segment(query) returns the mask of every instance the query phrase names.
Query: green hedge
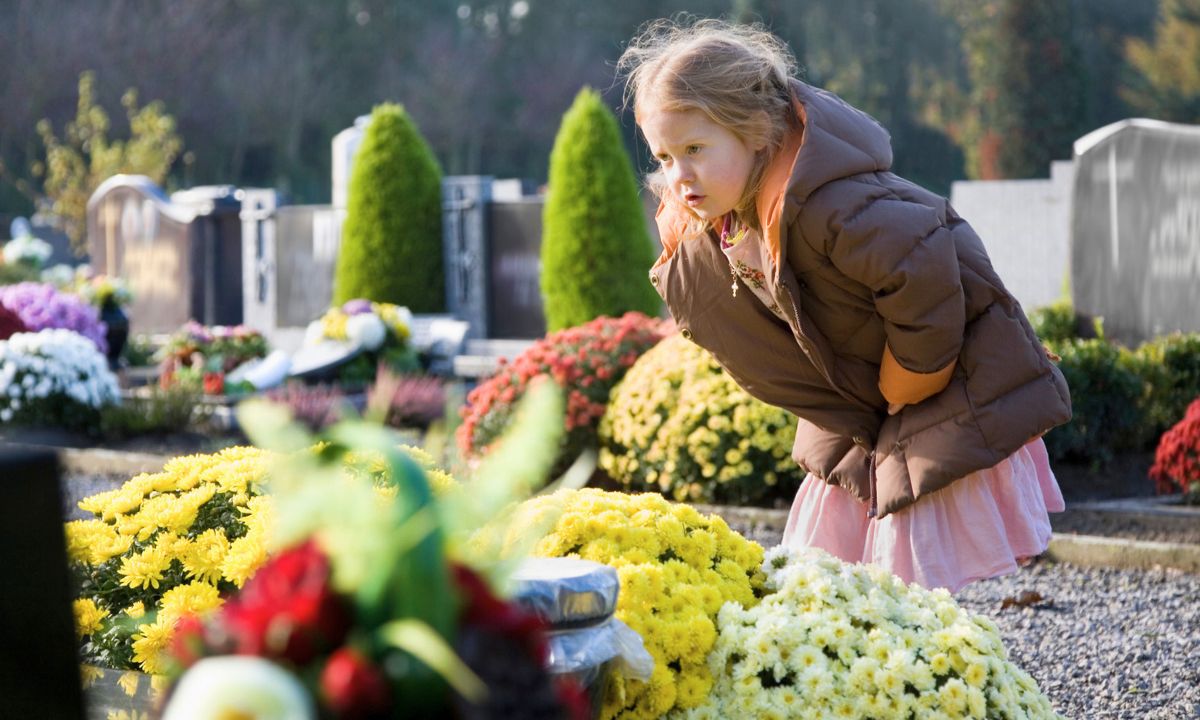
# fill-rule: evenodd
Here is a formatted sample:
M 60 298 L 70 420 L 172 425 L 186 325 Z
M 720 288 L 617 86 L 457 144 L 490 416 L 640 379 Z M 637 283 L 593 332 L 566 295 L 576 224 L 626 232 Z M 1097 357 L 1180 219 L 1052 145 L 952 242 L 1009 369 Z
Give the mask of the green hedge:
M 1098 339 L 1084 339 L 1078 336 L 1082 323 L 1069 301 L 1061 301 L 1029 313 L 1034 330 L 1049 347 L 1062 356 L 1060 367 L 1066 377 L 1072 396 L 1074 416 L 1071 422 L 1050 432 L 1045 438 L 1052 458 L 1105 463 L 1116 453 L 1126 451 L 1147 451 L 1154 447 L 1163 433 L 1182 419 L 1189 404 L 1200 395 L 1200 334 L 1177 333 L 1156 338 L 1131 350 L 1103 340 L 1102 321 L 1094 320 L 1091 328 Z

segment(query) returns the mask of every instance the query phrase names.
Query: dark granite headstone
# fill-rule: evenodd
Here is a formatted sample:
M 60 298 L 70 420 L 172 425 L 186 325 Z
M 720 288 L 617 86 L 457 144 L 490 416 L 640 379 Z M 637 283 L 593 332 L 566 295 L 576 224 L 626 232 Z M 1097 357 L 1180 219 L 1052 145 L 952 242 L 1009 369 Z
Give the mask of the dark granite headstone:
M 544 199 L 539 197 L 490 203 L 490 258 L 489 323 L 492 337 L 529 339 L 541 337 L 546 331 L 540 285 L 540 252 Z
M 1072 212 L 1071 289 L 1077 311 L 1103 318 L 1106 335 L 1132 345 L 1171 331 L 1200 332 L 1200 203 L 1200 127 L 1143 120 L 1126 120 L 1100 129 L 1078 140 L 1075 146 L 1076 173 Z

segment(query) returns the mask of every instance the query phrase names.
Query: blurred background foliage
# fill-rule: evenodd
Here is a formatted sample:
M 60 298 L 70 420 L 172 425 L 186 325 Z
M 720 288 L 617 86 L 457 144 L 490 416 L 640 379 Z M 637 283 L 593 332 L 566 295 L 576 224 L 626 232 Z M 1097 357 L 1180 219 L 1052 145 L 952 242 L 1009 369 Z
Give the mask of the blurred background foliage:
M 620 108 L 621 87 L 613 79 L 613 66 L 624 44 L 644 21 L 681 12 L 763 22 L 791 44 L 808 81 L 836 92 L 878 118 L 893 133 L 897 171 L 943 194 L 955 179 L 1046 176 L 1049 160 L 1070 157 L 1072 139 L 1106 123 L 1137 114 L 1196 123 L 1200 91 L 1200 0 L 807 0 L 801 3 L 778 0 L 422 0 L 178 0 L 166 4 L 133 0 L 0 0 L 0 66 L 10 69 L 0 76 L 0 219 L 30 212 L 43 189 L 46 149 L 38 121 L 63 129 L 76 115 L 81 74 L 89 71 L 96 104 L 109 110 L 113 140 L 130 137 L 120 98 L 130 89 L 171 119 L 186 151 L 175 154 L 166 183 L 168 189 L 216 183 L 280 188 L 295 202 L 329 202 L 331 137 L 381 101 L 401 101 L 426 136 L 446 173 L 546 179 L 548 155 L 562 114 L 583 84 L 598 88 L 609 107 Z M 631 113 L 621 115 L 622 135 L 639 168 L 651 160 L 636 143 Z

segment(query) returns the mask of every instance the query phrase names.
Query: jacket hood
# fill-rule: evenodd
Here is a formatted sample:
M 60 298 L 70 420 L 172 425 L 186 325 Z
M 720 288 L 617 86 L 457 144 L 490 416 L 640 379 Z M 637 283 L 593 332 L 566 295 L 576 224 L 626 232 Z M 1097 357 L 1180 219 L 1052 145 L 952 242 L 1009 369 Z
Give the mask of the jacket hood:
M 767 170 L 757 204 L 758 214 L 764 240 L 777 267 L 781 261 L 780 229 L 785 205 L 789 199 L 798 206 L 820 187 L 832 181 L 862 173 L 885 171 L 891 167 L 893 157 L 889 134 L 876 120 L 829 92 L 794 79 L 791 84 L 795 110 L 802 126 L 790 135 Z M 671 256 L 684 236 L 691 215 L 685 207 L 676 202 L 663 201 L 656 215 L 663 251 L 656 266 Z
M 794 161 L 786 190 L 793 200 L 803 202 L 818 188 L 829 182 L 856 174 L 890 170 L 893 158 L 889 134 L 877 121 L 833 94 L 798 81 L 792 81 L 792 89 L 797 111 L 803 121 L 804 135 Z M 780 192 L 784 188 L 776 188 L 773 192 Z

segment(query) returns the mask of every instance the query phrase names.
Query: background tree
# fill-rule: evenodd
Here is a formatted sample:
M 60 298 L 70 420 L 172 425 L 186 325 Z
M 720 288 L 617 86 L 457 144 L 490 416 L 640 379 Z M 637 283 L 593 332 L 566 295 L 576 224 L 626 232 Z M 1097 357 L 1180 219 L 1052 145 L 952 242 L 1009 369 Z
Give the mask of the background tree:
M 1129 39 L 1126 48 L 1128 62 L 1134 72 L 1123 89 L 1124 98 L 1140 112 L 1162 120 L 1187 123 L 1200 123 L 1200 0 L 1164 0 L 1151 42 L 1141 39 Z
M 34 176 L 44 178 L 40 194 L 26 183 L 18 185 L 38 204 L 46 206 L 69 237 L 74 251 L 80 255 L 86 253 L 86 208 L 88 200 L 102 182 L 115 174 L 123 173 L 147 175 L 156 183 L 163 184 L 183 145 L 175 129 L 175 119 L 165 113 L 162 102 L 154 102 L 139 108 L 136 89 L 128 89 L 120 101 L 125 110 L 130 132 L 128 140 L 114 140 L 109 138 L 110 122 L 108 114 L 96 101 L 94 72 L 84 72 L 79 79 L 76 118 L 67 123 L 62 140 L 57 136 L 50 121 L 45 118 L 37 124 L 37 131 L 44 147 L 45 161 L 35 163 L 32 169 Z
M 548 195 L 543 216 L 541 288 L 548 330 L 554 331 L 582 324 L 599 316 L 619 316 L 630 310 L 656 316 L 661 302 L 645 274 L 655 259 L 631 163 L 622 145 L 615 118 L 604 106 L 598 92 L 585 87 L 565 114 L 550 157 Z
M 1002 7 L 998 24 L 999 41 L 995 61 L 998 66 L 997 118 L 992 130 L 998 140 L 994 172 L 997 177 L 1024 178 L 1046 175 L 1051 161 L 1071 158 L 1073 141 L 1085 132 L 1084 73 L 1079 45 L 1075 37 L 1077 21 L 1072 0 L 1007 0 Z
M 402 106 L 388 103 L 376 106 L 356 155 L 348 189 L 348 205 L 335 272 L 334 303 L 359 298 L 404 305 L 416 313 L 442 312 L 445 304 L 441 222 L 441 172 L 435 156 Z

